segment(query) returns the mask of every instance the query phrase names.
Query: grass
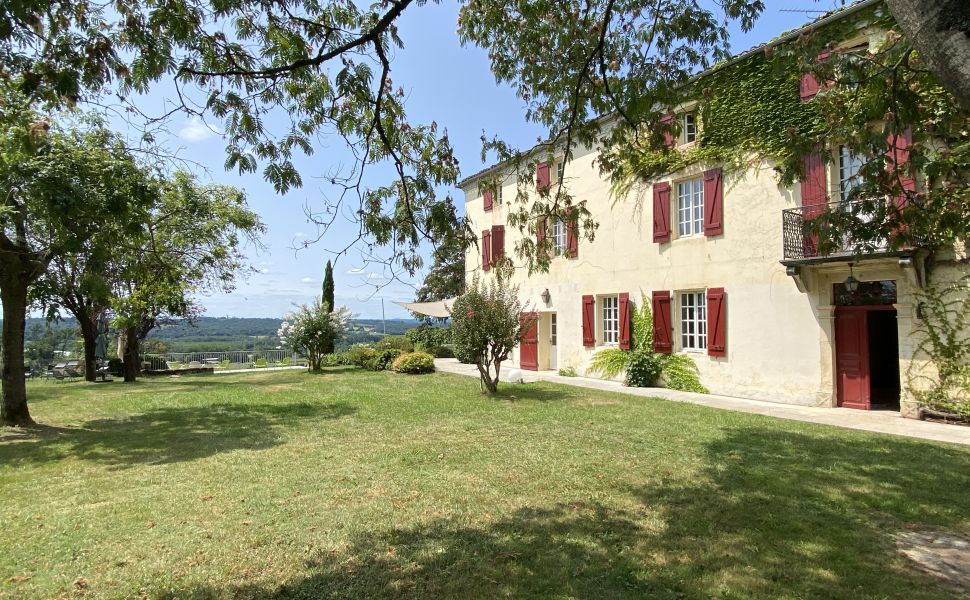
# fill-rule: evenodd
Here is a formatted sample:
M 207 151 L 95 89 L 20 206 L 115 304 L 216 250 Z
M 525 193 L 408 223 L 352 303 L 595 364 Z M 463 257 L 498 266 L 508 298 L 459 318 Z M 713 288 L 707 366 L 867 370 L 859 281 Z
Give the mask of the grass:
M 443 374 L 412 377 L 342 368 L 316 375 L 289 371 L 142 381 L 134 385 L 31 382 L 32 412 L 43 426 L 33 431 L 0 430 L 0 597 L 185 598 L 806 598 L 947 598 L 955 595 L 909 566 L 895 551 L 892 533 L 916 527 L 970 534 L 970 449 L 548 384 L 508 387 L 498 400 L 480 396 L 476 380 Z

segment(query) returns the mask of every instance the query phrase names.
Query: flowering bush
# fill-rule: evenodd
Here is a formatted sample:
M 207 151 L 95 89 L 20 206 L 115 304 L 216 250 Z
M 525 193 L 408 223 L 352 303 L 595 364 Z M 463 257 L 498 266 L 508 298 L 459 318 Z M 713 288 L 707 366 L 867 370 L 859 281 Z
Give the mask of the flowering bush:
M 399 373 L 412 374 L 432 373 L 435 369 L 433 356 L 429 354 L 421 352 L 409 352 L 401 355 L 395 359 L 392 365 L 392 370 Z
M 332 347 L 334 342 L 345 334 L 352 316 L 346 307 L 340 307 L 331 312 L 321 300 L 317 299 L 311 305 L 301 305 L 294 311 L 285 315 L 277 334 L 282 344 L 306 356 L 310 370 L 319 372 L 326 349 Z
M 534 326 L 534 322 L 523 317 L 523 306 L 517 296 L 517 288 L 511 287 L 502 279 L 496 278 L 488 285 L 481 284 L 476 277 L 465 293 L 456 300 L 452 308 L 452 333 L 459 358 L 473 359 L 479 370 L 482 389 L 490 394 L 497 391 L 501 363 L 509 357 L 513 348 L 518 345 L 525 328 Z

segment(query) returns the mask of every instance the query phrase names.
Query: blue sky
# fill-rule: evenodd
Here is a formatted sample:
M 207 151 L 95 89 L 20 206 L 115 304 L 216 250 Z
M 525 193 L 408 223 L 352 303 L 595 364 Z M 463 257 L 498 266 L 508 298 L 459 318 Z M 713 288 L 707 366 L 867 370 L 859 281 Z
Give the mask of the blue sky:
M 319 295 L 324 263 L 356 236 L 356 226 L 349 223 L 331 229 L 323 239 L 299 251 L 305 239 L 316 237 L 316 228 L 305 217 L 304 207 L 320 207 L 328 190 L 319 177 L 335 166 L 348 162 L 338 139 L 318 142 L 314 155 L 298 161 L 305 187 L 280 196 L 258 174 L 243 176 L 223 170 L 224 146 L 217 122 L 204 123 L 197 118 L 175 117 L 170 127 L 173 136 L 170 143 L 185 159 L 199 163 L 205 180 L 234 185 L 247 191 L 251 208 L 259 213 L 267 226 L 264 251 L 249 250 L 253 271 L 232 294 L 200 298 L 208 316 L 276 317 L 288 311 L 294 303 L 304 303 Z M 406 12 L 399 25 L 405 48 L 394 57 L 392 79 L 408 92 L 407 108 L 412 122 L 436 122 L 447 129 L 464 177 L 482 168 L 480 138 L 483 132 L 489 136 L 497 134 L 515 146 L 529 147 L 543 132 L 524 120 L 523 104 L 509 87 L 495 84 L 485 52 L 475 47 L 461 47 L 456 34 L 458 3 L 449 2 L 415 7 Z M 357 250 L 336 258 L 335 275 L 336 301 L 363 318 L 381 317 L 381 296 L 384 300 L 387 318 L 410 316 L 390 301 L 412 299 L 414 288 L 396 281 L 375 292 L 375 285 L 389 280 L 380 264 L 368 263 Z M 832 0 L 767 0 L 767 10 L 751 32 L 732 36 L 732 48 L 737 53 L 811 20 L 817 14 L 789 10 L 825 11 L 842 4 Z M 146 107 L 163 105 L 166 89 L 157 87 L 146 100 Z M 386 183 L 387 172 L 376 168 L 365 181 L 375 187 Z M 450 191 L 462 207 L 462 193 L 456 189 Z M 412 283 L 420 285 L 420 273 Z

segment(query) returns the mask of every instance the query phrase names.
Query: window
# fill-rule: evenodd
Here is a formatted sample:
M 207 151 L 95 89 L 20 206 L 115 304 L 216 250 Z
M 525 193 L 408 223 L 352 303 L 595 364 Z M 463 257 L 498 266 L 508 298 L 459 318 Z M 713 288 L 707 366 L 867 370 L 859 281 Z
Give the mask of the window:
M 496 183 L 495 188 L 495 199 L 496 203 L 502 203 L 503 199 L 503 187 L 502 183 Z
M 704 292 L 688 292 L 680 294 L 681 326 L 681 342 L 683 350 L 702 350 L 707 348 L 707 323 L 706 296 Z
M 690 112 L 683 114 L 682 121 L 682 143 L 687 144 L 695 142 L 697 133 L 696 122 L 694 113 Z
M 861 157 L 855 154 L 846 146 L 839 146 L 839 175 L 840 197 L 843 202 L 847 201 L 851 191 L 859 185 L 859 172 L 864 162 Z
M 551 317 L 550 324 L 551 329 L 550 336 L 550 345 L 557 346 L 557 317 L 556 313 L 552 313 L 550 316 Z
M 556 166 L 557 177 L 559 182 L 561 182 L 564 180 L 565 162 L 563 161 L 559 161 Z
M 619 304 L 617 296 L 606 296 L 601 299 L 602 309 L 602 320 L 603 344 L 618 344 L 619 338 Z
M 698 178 L 678 183 L 678 236 L 700 235 L 704 233 L 703 220 L 704 203 L 703 192 L 703 178 Z
M 565 221 L 561 219 L 555 219 L 553 227 L 553 240 L 554 255 L 559 256 L 566 254 L 567 244 L 567 229 Z

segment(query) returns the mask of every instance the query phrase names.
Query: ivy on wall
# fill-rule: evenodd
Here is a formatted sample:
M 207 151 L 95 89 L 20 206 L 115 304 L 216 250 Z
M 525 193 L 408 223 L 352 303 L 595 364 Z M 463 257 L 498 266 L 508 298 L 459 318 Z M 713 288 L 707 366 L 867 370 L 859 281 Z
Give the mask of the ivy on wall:
M 622 197 L 640 182 L 651 181 L 694 164 L 717 163 L 737 168 L 769 158 L 774 161 L 780 184 L 790 186 L 802 178 L 802 157 L 812 151 L 817 140 L 824 137 L 829 126 L 825 113 L 831 108 L 818 102 L 804 102 L 799 98 L 801 72 L 816 66 L 807 63 L 805 56 L 817 56 L 831 40 L 845 40 L 867 26 L 891 27 L 892 22 L 880 5 L 861 12 L 851 19 L 831 24 L 812 35 L 778 47 L 772 47 L 736 63 L 728 63 L 685 86 L 682 95 L 684 102 L 696 101 L 701 126 L 696 144 L 683 151 L 661 145 L 662 136 L 625 131 L 606 140 L 606 148 L 600 158 L 600 170 L 610 178 L 614 198 Z M 663 128 L 658 123 L 653 129 Z

